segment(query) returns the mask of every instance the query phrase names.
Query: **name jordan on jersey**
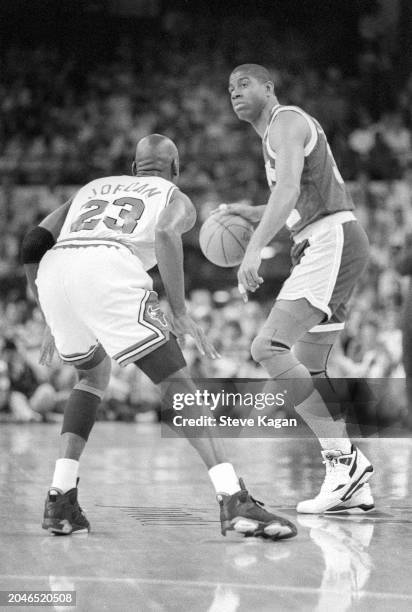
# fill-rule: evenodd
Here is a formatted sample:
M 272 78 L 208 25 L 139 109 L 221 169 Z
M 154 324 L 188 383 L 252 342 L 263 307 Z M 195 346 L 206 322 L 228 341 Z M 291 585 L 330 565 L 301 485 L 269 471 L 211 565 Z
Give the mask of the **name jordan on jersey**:
M 151 268 L 156 264 L 155 251 L 155 228 L 160 213 L 168 204 L 176 185 L 160 177 L 152 176 L 138 180 L 132 176 L 114 176 L 95 180 L 81 188 L 74 197 L 57 242 L 54 248 L 76 247 L 115 243 L 125 246 L 140 259 L 145 271 Z

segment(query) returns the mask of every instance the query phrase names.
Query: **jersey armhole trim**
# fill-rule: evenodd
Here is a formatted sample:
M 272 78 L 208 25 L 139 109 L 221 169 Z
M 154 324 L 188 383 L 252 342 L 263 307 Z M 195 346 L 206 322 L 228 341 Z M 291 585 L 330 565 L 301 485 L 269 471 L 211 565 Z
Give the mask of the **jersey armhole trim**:
M 285 110 L 296 112 L 306 119 L 310 129 L 311 135 L 309 141 L 304 148 L 304 156 L 307 157 L 313 150 L 317 142 L 318 133 L 314 122 L 304 111 L 297 107 L 291 106 L 281 106 L 276 109 L 267 128 L 265 135 L 269 136 L 268 135 L 269 130 L 272 123 L 279 113 Z M 266 144 L 266 148 L 270 156 L 271 156 L 275 159 L 276 155 L 269 143 L 269 139 L 267 139 Z
M 166 198 L 165 208 L 169 205 L 171 198 L 173 194 L 177 189 L 178 188 L 174 185 L 172 185 L 167 193 Z

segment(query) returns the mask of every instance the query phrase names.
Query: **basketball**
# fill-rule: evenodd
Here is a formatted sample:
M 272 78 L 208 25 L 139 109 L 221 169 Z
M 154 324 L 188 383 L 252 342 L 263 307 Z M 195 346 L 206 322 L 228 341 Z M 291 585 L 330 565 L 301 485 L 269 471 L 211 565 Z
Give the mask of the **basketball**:
M 239 265 L 243 258 L 248 243 L 253 232 L 253 228 L 252 224 L 241 216 L 230 214 L 225 215 L 212 215 L 204 222 L 200 230 L 199 238 L 200 248 L 207 259 L 214 264 L 221 267 L 231 267 Z

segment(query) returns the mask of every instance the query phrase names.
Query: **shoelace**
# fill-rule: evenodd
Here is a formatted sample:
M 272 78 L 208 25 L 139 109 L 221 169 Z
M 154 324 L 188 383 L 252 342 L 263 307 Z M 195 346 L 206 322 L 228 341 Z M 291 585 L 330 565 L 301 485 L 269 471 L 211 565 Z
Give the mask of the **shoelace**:
M 335 484 L 340 484 L 341 480 L 341 475 L 346 474 L 347 470 L 347 466 L 345 466 L 339 462 L 339 457 L 332 457 L 334 456 L 327 457 L 321 462 L 326 465 L 326 475 L 320 491 L 323 491 L 335 488 Z
M 264 503 L 258 500 L 257 500 L 251 496 L 250 497 L 250 498 L 254 503 L 260 507 L 264 507 L 265 505 Z
M 250 495 L 249 494 L 247 490 L 242 490 L 240 495 L 239 496 L 239 501 L 243 503 L 247 501 L 248 498 L 254 503 L 260 507 L 264 507 L 265 504 L 262 502 L 258 500 L 257 500 Z
M 333 467 L 338 463 L 338 458 L 336 457 L 325 457 L 325 459 L 321 462 L 324 464 L 328 466 Z
M 244 483 L 243 478 L 239 478 L 239 482 L 241 489 L 241 494 L 240 494 L 238 499 L 243 503 L 247 500 L 248 496 L 252 502 L 261 507 L 264 507 L 264 503 L 258 500 L 257 500 L 250 495 L 249 494 Z

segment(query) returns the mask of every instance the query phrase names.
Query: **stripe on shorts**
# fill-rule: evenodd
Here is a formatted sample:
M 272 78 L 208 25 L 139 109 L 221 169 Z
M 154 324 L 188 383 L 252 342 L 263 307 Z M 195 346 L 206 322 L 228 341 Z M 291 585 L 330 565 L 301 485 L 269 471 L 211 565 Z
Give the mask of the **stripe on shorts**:
M 138 317 L 138 321 L 140 324 L 153 332 L 149 337 L 139 342 L 116 354 L 113 358 L 121 365 L 125 365 L 135 360 L 137 356 L 142 357 L 164 343 L 168 340 L 167 336 L 159 329 L 144 319 L 145 308 L 151 292 L 147 290 L 141 302 Z
M 105 350 L 99 342 L 98 344 L 92 347 L 87 353 L 83 354 L 75 354 L 67 355 L 59 354 L 64 362 L 77 367 L 83 367 L 83 369 L 88 369 L 92 368 L 96 366 L 105 358 L 106 354 Z
M 293 300 L 304 298 L 316 308 L 322 311 L 327 315 L 328 319 L 332 316 L 332 311 L 330 307 L 330 303 L 337 281 L 342 261 L 342 256 L 344 245 L 344 234 L 342 225 L 335 225 L 330 228 L 330 232 L 335 238 L 333 242 L 329 239 L 329 244 L 325 253 L 319 253 L 319 246 L 311 269 L 304 256 L 292 271 L 291 275 L 285 282 L 278 296 L 278 299 Z M 317 266 L 319 261 L 321 261 L 326 270 L 321 273 L 324 278 L 324 285 L 322 281 L 321 289 L 311 286 L 305 277 L 315 273 L 312 268 Z M 316 247 L 316 238 L 313 238 L 314 244 L 313 246 L 309 240 L 309 247 Z M 306 275 L 302 272 L 306 270 Z
M 92 355 L 96 349 L 98 345 L 96 344 L 91 347 L 87 352 L 83 353 L 78 353 L 66 355 L 61 354 L 62 359 L 63 359 L 68 362 L 76 361 L 86 359 Z
M 342 260 L 342 255 L 344 243 L 344 234 L 342 225 L 337 225 L 334 227 L 336 239 L 335 251 L 333 259 L 333 266 L 325 298 L 325 304 L 329 304 L 335 287 L 339 272 Z
M 339 331 L 343 330 L 345 326 L 344 322 L 340 323 L 331 323 L 325 322 L 327 323 L 317 325 L 311 329 L 310 328 L 310 333 L 315 333 L 326 332 Z

